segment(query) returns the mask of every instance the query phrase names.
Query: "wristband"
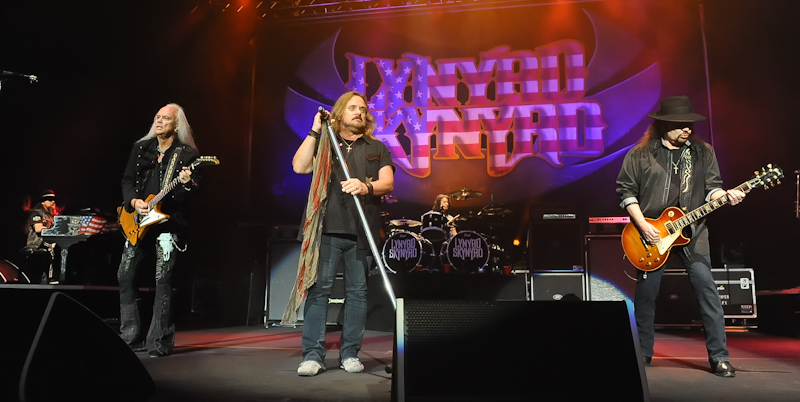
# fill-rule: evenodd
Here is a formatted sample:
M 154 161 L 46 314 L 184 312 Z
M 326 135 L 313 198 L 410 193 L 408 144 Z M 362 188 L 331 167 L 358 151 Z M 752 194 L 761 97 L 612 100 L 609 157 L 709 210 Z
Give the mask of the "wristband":
M 371 182 L 367 182 L 366 184 L 368 191 L 368 195 L 373 195 L 374 191 L 374 188 Z
M 308 136 L 310 136 L 316 139 L 319 139 L 321 134 L 313 130 L 310 130 L 308 134 Z

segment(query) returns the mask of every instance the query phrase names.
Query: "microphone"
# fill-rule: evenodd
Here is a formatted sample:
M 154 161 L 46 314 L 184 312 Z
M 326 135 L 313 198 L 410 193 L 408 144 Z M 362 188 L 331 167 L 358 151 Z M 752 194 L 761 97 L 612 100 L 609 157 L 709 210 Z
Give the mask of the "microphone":
M 326 121 L 328 118 L 329 117 L 325 110 L 323 106 L 319 106 L 318 109 L 318 113 L 320 113 L 321 122 L 322 121 Z
M 34 75 L 30 75 L 22 74 L 10 71 L 3 70 L 1 75 L 8 76 L 17 76 L 27 78 L 32 82 L 34 82 L 38 81 L 38 77 Z

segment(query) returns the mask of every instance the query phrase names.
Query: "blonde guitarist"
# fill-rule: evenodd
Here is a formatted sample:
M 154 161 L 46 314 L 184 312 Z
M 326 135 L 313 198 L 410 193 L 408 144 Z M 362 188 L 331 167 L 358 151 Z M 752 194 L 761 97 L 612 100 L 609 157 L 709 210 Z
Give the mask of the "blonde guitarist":
M 709 201 L 723 197 L 733 206 L 741 202 L 745 195 L 741 190 L 723 190 L 718 164 L 713 148 L 693 134 L 693 123 L 705 120 L 703 116 L 693 113 L 690 99 L 684 95 L 662 99 L 659 110 L 648 115 L 655 120 L 640 141 L 628 151 L 617 179 L 617 190 L 621 203 L 631 217 L 631 222 L 623 232 L 623 247 L 629 260 L 639 268 L 634 302 L 637 325 L 644 364 L 650 364 L 653 356 L 655 303 L 664 269 L 660 267 L 671 252 L 683 262 L 700 305 L 711 372 L 722 377 L 735 377 L 735 370 L 731 364 L 726 340 L 724 316 L 718 292 L 711 273 L 708 233 L 704 217 L 682 230 L 673 230 L 671 220 L 679 218 L 682 213 L 695 210 Z
M 160 109 L 154 118 L 149 132 L 134 144 L 122 179 L 123 206 L 119 207 L 121 228 L 133 226 L 134 230 L 124 229 L 126 240 L 118 273 L 120 293 L 120 322 L 122 339 L 135 351 L 148 351 L 151 358 L 171 355 L 173 351 L 175 328 L 172 311 L 172 274 L 179 255 L 186 250 L 189 202 L 197 192 L 198 175 L 187 168 L 199 155 L 194 142 L 190 125 L 182 108 L 176 104 L 168 104 Z M 149 325 L 141 322 L 142 305 L 135 280 L 137 271 L 147 255 L 155 255 L 156 291 L 152 319 Z

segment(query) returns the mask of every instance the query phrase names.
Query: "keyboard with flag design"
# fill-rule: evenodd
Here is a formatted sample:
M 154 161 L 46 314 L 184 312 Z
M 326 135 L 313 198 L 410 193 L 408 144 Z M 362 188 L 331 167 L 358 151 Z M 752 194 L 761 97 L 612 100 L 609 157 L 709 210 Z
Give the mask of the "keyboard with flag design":
M 53 217 L 54 223 L 51 228 L 42 230 L 42 236 L 45 241 L 50 243 L 54 243 L 61 248 L 61 266 L 60 270 L 59 281 L 50 283 L 59 283 L 63 284 L 66 276 L 67 258 L 70 246 L 79 242 L 86 241 L 90 236 L 116 230 L 120 227 L 116 221 L 109 222 L 107 218 L 94 215 L 57 215 Z

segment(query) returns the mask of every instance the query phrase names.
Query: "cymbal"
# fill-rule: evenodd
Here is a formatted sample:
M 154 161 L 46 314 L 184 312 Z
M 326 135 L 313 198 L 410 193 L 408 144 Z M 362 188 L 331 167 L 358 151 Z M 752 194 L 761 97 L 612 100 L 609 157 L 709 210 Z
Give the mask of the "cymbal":
M 478 191 L 465 189 L 461 189 L 450 193 L 448 197 L 455 200 L 465 200 L 482 196 L 482 193 Z
M 484 207 L 478 212 L 478 216 L 503 216 L 509 214 L 513 212 L 512 210 L 501 206 L 488 205 Z
M 399 199 L 398 198 L 388 194 L 387 195 L 381 196 L 381 202 L 386 203 L 395 203 L 399 201 Z
M 414 220 L 406 219 L 393 219 L 395 220 L 390 220 L 389 223 L 392 226 L 398 226 L 417 227 L 422 225 L 422 222 Z

